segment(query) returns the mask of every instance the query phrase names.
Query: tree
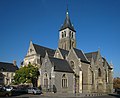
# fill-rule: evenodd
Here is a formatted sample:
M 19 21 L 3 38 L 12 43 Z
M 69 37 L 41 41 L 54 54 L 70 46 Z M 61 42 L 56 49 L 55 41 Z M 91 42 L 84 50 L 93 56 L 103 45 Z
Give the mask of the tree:
M 15 84 L 19 84 L 28 83 L 32 83 L 34 87 L 37 86 L 37 81 L 39 74 L 38 67 L 31 64 L 28 64 L 28 66 L 21 67 L 20 69 L 15 72 L 14 81 Z
M 115 89 L 120 88 L 120 78 L 116 77 L 118 78 L 114 78 L 113 83 L 114 90 Z

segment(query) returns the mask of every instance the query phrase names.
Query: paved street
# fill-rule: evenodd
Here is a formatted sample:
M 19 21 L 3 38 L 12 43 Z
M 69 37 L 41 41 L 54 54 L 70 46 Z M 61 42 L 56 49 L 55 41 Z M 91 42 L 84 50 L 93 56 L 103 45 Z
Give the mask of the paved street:
M 53 95 L 50 96 L 50 95 L 32 95 L 32 94 L 26 94 L 26 95 L 14 96 L 14 97 L 10 97 L 10 98 L 120 98 L 120 95 L 117 95 L 117 94 L 112 94 L 112 95 L 102 95 L 102 96 L 90 96 L 90 97 L 83 97 L 83 96 L 70 96 L 70 95 L 60 96 L 59 95 L 57 96 L 57 94 L 56 95 L 53 94 Z M 7 97 L 6 98 L 7 98 Z M 9 97 L 8 98 L 9 98 Z

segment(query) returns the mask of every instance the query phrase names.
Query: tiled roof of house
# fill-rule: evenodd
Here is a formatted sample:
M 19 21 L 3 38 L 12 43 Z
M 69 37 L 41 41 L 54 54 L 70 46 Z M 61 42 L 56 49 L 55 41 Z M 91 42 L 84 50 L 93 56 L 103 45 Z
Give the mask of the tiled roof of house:
M 46 51 L 48 54 L 48 55 L 53 57 L 55 52 L 55 50 L 45 47 L 35 44 L 33 44 L 34 47 L 37 53 L 38 54 L 39 54 L 44 57 L 45 57 Z
M 75 52 L 78 57 L 79 58 L 80 58 L 82 62 L 90 63 L 85 55 L 81 50 L 74 48 L 73 48 Z
M 0 62 L 0 71 L 5 72 L 14 72 L 19 69 L 18 68 L 17 66 L 16 66 L 12 63 Z
M 51 62 L 54 66 L 54 71 L 63 72 L 74 73 L 69 64 L 66 60 L 62 59 L 55 58 L 49 57 L 49 58 Z

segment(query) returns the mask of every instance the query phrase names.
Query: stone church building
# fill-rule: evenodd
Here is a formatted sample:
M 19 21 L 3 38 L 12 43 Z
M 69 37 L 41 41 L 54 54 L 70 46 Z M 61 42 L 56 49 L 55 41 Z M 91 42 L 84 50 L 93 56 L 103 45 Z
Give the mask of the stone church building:
M 81 50 L 76 48 L 76 31 L 71 23 L 71 21 L 67 10 L 66 12 L 66 17 L 64 23 L 60 29 L 59 32 L 58 48 L 56 50 L 52 49 L 42 46 L 32 43 L 32 41 L 30 41 L 30 45 L 26 57 L 25 55 L 23 66 L 24 66 L 30 63 L 29 62 L 33 64 L 38 66 L 39 68 L 40 75 L 38 79 L 38 86 L 42 85 L 41 86 L 43 91 L 48 91 L 60 93 L 108 93 L 112 92 L 113 86 L 113 69 L 112 64 L 109 64 L 105 58 L 101 56 L 100 50 L 88 53 L 85 53 Z

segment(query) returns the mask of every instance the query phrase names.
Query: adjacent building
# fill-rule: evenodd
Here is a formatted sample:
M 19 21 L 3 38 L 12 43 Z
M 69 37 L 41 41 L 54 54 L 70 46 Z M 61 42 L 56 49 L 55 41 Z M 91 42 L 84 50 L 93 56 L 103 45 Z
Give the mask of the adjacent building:
M 59 31 L 59 35 L 58 46 L 57 50 L 45 47 L 32 43 L 32 41 L 30 41 L 30 45 L 27 54 L 24 59 L 23 66 L 27 65 L 27 64 L 31 63 L 38 66 L 39 68 L 40 75 L 38 79 L 38 86 L 42 85 L 41 86 L 43 90 L 43 91 L 47 91 L 63 93 L 108 93 L 112 92 L 113 86 L 113 69 L 112 64 L 109 64 L 106 59 L 101 55 L 100 50 L 95 51 L 90 53 L 85 53 L 81 50 L 76 48 L 76 31 L 73 26 L 72 24 L 67 9 L 66 13 L 66 17 L 64 22 Z
M 16 64 L 16 61 L 13 61 L 13 63 L 0 62 L 0 85 L 11 85 L 14 79 L 15 71 L 19 69 L 18 68 Z

